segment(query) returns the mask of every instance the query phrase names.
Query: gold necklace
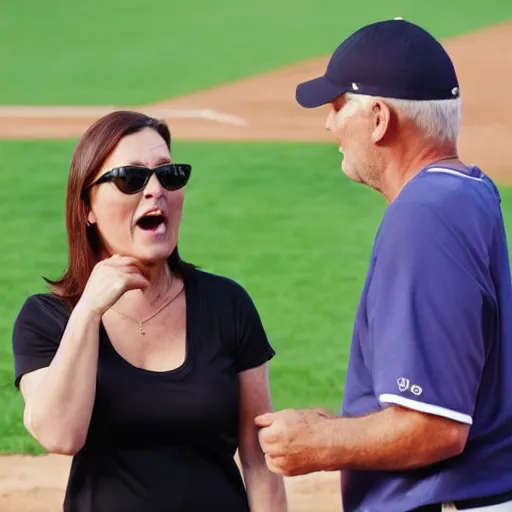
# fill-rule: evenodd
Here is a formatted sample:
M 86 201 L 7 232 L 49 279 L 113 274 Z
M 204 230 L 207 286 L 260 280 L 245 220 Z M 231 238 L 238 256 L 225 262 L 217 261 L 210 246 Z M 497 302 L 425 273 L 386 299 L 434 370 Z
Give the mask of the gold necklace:
M 136 320 L 120 312 L 113 308 L 110 308 L 120 315 L 133 322 L 139 324 L 138 331 L 140 335 L 145 335 L 144 327 L 147 322 L 156 316 L 176 299 L 180 295 L 184 288 L 183 285 L 178 292 L 173 296 L 162 306 L 154 313 L 149 317 L 141 321 Z

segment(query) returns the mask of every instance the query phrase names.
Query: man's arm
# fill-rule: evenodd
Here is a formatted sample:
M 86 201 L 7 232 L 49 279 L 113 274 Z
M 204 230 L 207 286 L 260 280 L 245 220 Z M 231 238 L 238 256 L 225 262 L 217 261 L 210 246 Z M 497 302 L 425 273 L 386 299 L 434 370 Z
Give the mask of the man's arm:
M 405 470 L 423 467 L 455 456 L 463 452 L 470 426 L 450 419 L 396 406 L 391 407 L 363 417 L 349 418 L 328 417 L 317 410 L 285 410 L 256 417 L 256 425 L 260 427 L 260 442 L 270 469 L 275 472 L 290 476 L 319 471 L 334 471 L 347 468 L 365 470 Z
M 428 414 L 396 406 L 391 406 L 386 409 L 370 415 L 358 418 L 339 418 L 324 422 L 318 434 L 326 439 L 325 459 L 322 464 L 325 468 L 334 470 L 347 467 L 363 470 L 405 470 L 423 467 L 460 454 L 464 449 L 469 431 L 469 425 L 461 423 L 442 417 Z

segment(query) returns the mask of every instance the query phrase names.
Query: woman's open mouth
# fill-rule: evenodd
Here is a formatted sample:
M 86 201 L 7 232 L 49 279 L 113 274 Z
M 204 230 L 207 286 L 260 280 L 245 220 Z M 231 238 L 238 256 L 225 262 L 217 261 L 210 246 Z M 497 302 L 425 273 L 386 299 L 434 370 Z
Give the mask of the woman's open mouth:
M 161 210 L 155 210 L 150 212 L 149 212 L 140 218 L 136 223 L 139 228 L 147 232 L 151 232 L 158 235 L 166 233 L 166 218 Z

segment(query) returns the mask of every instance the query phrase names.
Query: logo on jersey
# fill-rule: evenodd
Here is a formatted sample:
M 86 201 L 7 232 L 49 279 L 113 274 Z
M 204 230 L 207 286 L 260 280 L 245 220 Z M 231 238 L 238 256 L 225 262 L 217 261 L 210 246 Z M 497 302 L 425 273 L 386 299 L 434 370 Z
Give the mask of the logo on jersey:
M 421 395 L 423 391 L 421 387 L 417 385 L 413 385 L 411 388 L 411 392 L 416 396 L 420 396 Z
M 410 385 L 409 379 L 403 378 L 399 378 L 397 381 L 398 386 L 400 391 L 403 392 L 404 392 L 409 389 L 409 385 Z
M 397 379 L 398 388 L 402 393 L 408 390 L 410 390 L 411 393 L 416 396 L 420 396 L 422 394 L 423 390 L 421 387 L 415 384 L 411 384 L 409 379 L 405 378 L 401 378 Z

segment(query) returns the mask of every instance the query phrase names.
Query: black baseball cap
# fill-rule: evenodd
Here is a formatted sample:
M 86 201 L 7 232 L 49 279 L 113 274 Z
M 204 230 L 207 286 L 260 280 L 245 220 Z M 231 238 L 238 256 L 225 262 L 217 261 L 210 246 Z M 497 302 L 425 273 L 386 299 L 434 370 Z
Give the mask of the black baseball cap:
M 351 35 L 340 44 L 331 57 L 324 75 L 297 85 L 296 98 L 299 104 L 306 108 L 314 108 L 330 102 L 346 92 L 399 99 L 420 100 L 440 100 L 457 98 L 460 94 L 458 81 L 454 66 L 448 54 L 441 44 L 428 32 L 419 26 L 399 18 L 366 25 Z

